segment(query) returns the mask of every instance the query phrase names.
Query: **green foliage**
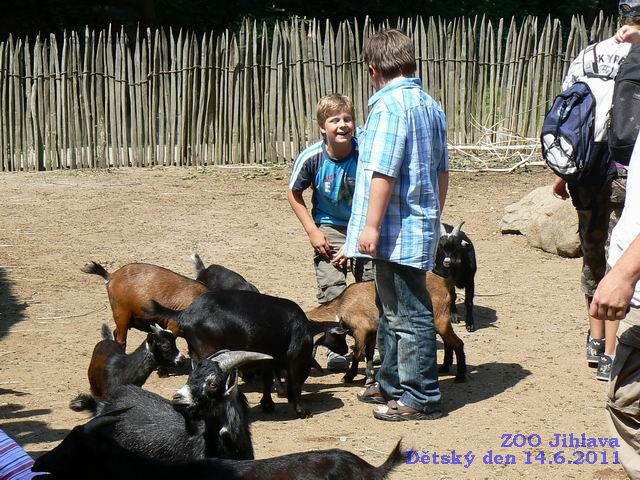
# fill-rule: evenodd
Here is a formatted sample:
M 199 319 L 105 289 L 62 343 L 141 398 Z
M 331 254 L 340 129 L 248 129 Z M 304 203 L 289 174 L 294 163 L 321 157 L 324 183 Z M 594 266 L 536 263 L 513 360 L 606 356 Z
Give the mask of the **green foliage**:
M 347 19 L 370 17 L 377 22 L 388 19 L 393 23 L 396 18 L 418 16 L 440 16 L 446 18 L 465 16 L 485 15 L 492 19 L 516 17 L 521 18 L 526 15 L 545 16 L 550 15 L 567 21 L 574 14 L 584 15 L 589 22 L 600 9 L 608 15 L 616 13 L 617 3 L 610 0 L 576 0 L 561 2 L 554 0 L 459 0 L 455 2 L 448 0 L 372 0 L 365 2 L 346 2 L 342 0 L 165 0 L 4 0 L 4 15 L 0 16 L 0 37 L 5 37 L 10 33 L 17 35 L 54 32 L 59 32 L 64 29 L 82 29 L 85 25 L 102 28 L 112 24 L 117 28 L 122 25 L 127 29 L 134 29 L 139 25 L 163 26 L 176 28 L 186 28 L 200 32 L 220 32 L 226 29 L 237 29 L 243 17 L 256 18 L 271 23 L 278 19 L 285 19 L 294 16 L 328 19 L 336 22 Z

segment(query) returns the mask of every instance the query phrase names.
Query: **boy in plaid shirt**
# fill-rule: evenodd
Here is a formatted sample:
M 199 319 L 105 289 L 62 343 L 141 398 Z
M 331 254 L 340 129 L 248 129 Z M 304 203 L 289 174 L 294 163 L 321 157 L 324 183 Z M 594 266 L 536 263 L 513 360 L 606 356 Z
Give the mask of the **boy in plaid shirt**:
M 369 99 L 370 112 L 359 140 L 359 158 L 353 204 L 343 256 L 374 258 L 375 281 L 383 312 L 378 332 L 378 342 L 382 360 L 377 383 L 360 392 L 358 398 L 364 402 L 382 404 L 372 411 L 375 418 L 389 421 L 433 419 L 442 416 L 436 361 L 436 339 L 431 302 L 426 287 L 426 272 L 432 269 L 440 231 L 440 217 L 448 185 L 448 160 L 445 117 L 440 105 L 421 89 L 421 81 L 413 76 L 417 67 L 412 41 L 398 30 L 386 30 L 369 38 L 362 53 L 376 93 Z

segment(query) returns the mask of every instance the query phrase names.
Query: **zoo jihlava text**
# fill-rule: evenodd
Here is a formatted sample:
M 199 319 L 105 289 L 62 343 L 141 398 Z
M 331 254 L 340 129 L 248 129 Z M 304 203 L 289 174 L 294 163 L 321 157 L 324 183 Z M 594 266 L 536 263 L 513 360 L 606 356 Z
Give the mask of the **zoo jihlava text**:
M 475 464 L 494 465 L 513 465 L 517 464 L 532 465 L 578 465 L 582 464 L 593 465 L 619 464 L 618 451 L 619 443 L 616 437 L 596 437 L 583 433 L 555 433 L 549 438 L 542 438 L 539 434 L 505 433 L 500 436 L 500 448 L 486 450 L 481 452 L 470 450 L 466 451 L 448 450 L 443 452 L 424 450 L 408 450 L 406 463 L 412 465 L 458 465 L 466 469 Z

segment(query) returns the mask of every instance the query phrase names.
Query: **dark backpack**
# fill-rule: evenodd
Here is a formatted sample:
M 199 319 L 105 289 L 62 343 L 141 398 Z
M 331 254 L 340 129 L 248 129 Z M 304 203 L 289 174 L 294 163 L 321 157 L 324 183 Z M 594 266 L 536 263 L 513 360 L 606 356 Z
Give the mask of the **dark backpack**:
M 619 164 L 628 165 L 640 128 L 640 44 L 634 44 L 623 62 L 620 66 L 615 81 L 612 107 L 610 116 L 609 147 L 612 159 Z
M 614 83 L 609 75 L 598 74 L 595 44 L 584 50 L 585 77 L 582 81 L 576 82 L 556 97 L 550 109 L 545 116 L 541 133 L 542 155 L 550 169 L 560 177 L 572 184 L 595 184 L 603 182 L 607 177 L 611 164 L 607 141 L 607 116 L 610 106 Z M 594 61 L 589 61 L 591 54 Z

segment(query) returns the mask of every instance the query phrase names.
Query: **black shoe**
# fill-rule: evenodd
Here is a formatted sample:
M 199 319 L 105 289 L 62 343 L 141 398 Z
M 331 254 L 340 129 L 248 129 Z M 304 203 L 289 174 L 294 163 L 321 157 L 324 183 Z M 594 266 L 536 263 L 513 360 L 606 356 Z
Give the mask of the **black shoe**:
M 589 364 L 595 366 L 599 363 L 600 358 L 604 355 L 605 345 L 605 339 L 595 339 L 588 337 L 587 340 L 586 353 L 586 357 Z
M 613 360 L 610 356 L 606 355 L 602 355 L 599 360 L 597 369 L 596 378 L 602 381 L 609 381 L 610 379 Z

